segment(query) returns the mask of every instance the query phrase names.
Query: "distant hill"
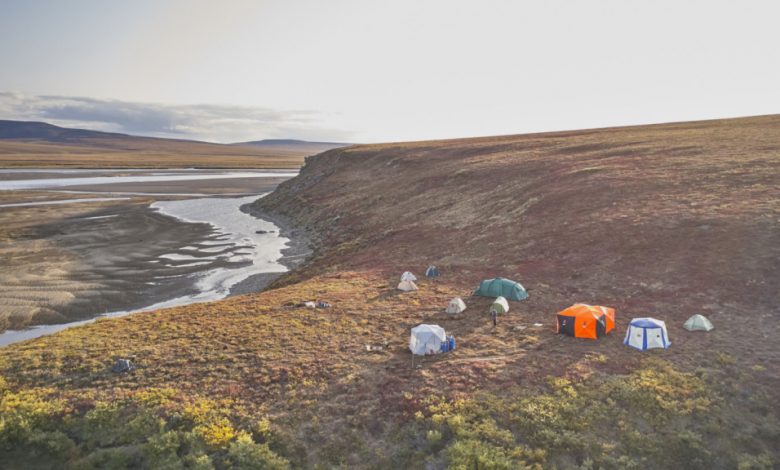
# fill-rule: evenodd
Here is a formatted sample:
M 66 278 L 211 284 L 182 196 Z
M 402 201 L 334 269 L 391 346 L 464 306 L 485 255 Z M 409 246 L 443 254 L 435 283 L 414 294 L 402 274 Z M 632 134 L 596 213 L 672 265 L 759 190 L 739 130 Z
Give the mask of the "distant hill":
M 19 167 L 130 168 L 162 168 L 185 167 L 210 168 L 296 168 L 301 166 L 305 157 L 348 144 L 342 144 L 293 140 L 269 140 L 232 144 L 220 144 L 189 140 L 138 136 L 82 129 L 65 128 L 42 122 L 0 120 L 0 168 Z
M 125 134 L 113 133 L 81 129 L 64 128 L 43 122 L 24 121 L 0 120 L 0 139 L 29 139 L 62 142 L 91 138 L 104 138 L 131 137 Z
M 232 145 L 241 146 L 248 146 L 267 149 L 292 150 L 296 149 L 300 151 L 305 151 L 314 153 L 314 154 L 333 149 L 353 145 L 348 143 L 324 142 L 315 142 L 291 139 L 264 139 L 264 140 L 236 143 Z

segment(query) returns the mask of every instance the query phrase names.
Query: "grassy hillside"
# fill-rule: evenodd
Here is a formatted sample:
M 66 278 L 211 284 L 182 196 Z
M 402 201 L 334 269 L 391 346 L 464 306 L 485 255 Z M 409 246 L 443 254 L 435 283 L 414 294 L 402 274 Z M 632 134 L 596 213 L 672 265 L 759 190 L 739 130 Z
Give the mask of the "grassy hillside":
M 288 275 L 264 293 L 104 321 L 0 350 L 0 453 L 13 469 L 69 462 L 75 467 L 184 465 L 201 468 L 739 468 L 771 468 L 778 464 L 780 434 L 775 403 L 780 397 L 777 312 L 780 259 L 780 115 L 756 118 L 477 139 L 363 146 L 334 150 L 308 159 L 302 173 L 256 204 L 256 209 L 286 219 L 315 236 L 316 256 L 303 268 Z M 617 308 L 617 331 L 597 342 L 555 335 L 554 313 L 575 302 L 599 303 Z M 487 314 L 488 299 L 468 297 L 480 278 L 511 276 L 529 288 L 530 300 L 513 303 L 494 330 Z M 440 324 L 459 341 L 455 352 L 412 362 L 407 346 L 409 328 L 423 321 Z M 631 317 L 654 316 L 667 321 L 672 347 L 643 353 L 622 346 L 622 336 Z M 406 294 L 393 290 L 401 271 L 409 269 L 420 275 L 429 262 L 439 266 L 444 276 L 437 282 L 421 280 L 419 291 Z M 711 333 L 687 333 L 680 325 L 692 313 L 705 313 L 716 325 Z M 116 357 L 133 355 L 139 368 L 122 376 L 107 371 Z M 327 299 L 334 308 L 322 310 L 294 309 L 287 305 L 309 299 Z M 442 312 L 448 299 L 462 295 L 469 309 L 453 317 Z M 365 345 L 382 346 L 381 351 L 367 352 Z

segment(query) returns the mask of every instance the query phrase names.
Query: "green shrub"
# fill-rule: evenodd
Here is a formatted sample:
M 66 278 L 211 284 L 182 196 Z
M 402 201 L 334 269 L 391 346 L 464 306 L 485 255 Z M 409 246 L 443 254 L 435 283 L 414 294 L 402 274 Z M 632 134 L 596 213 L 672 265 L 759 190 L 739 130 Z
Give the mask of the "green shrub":
M 728 453 L 738 450 L 769 448 L 770 437 L 777 436 L 776 427 L 764 422 L 772 419 L 758 416 L 738 417 L 756 424 L 744 442 L 735 441 L 732 431 L 721 425 L 725 410 L 719 407 L 721 385 L 706 382 L 702 377 L 677 370 L 668 362 L 652 359 L 628 375 L 594 375 L 585 381 L 574 383 L 564 378 L 550 378 L 548 392 L 534 395 L 522 390 L 505 390 L 501 398 L 491 394 L 483 394 L 471 399 L 447 401 L 440 397 L 420 399 L 422 407 L 416 414 L 415 426 L 422 425 L 430 453 L 436 454 L 441 449 L 452 468 L 519 468 L 536 465 L 548 468 L 681 468 L 700 469 L 733 467 L 738 462 L 746 468 L 762 468 L 769 454 L 753 457 Z M 717 442 L 728 442 L 728 452 L 719 445 L 717 453 L 711 447 Z
M 0 461 L 11 467 L 25 468 L 32 458 L 36 466 L 61 468 L 65 466 L 81 469 L 121 469 L 125 468 L 192 469 L 234 468 L 239 469 L 281 469 L 290 467 L 288 461 L 276 454 L 266 442 L 255 442 L 248 430 L 243 430 L 229 419 L 230 412 L 225 403 L 199 399 L 181 403 L 171 400 L 169 392 L 145 390 L 111 403 L 96 401 L 90 409 L 77 412 L 68 408 L 63 400 L 49 398 L 53 391 L 41 389 L 15 393 L 5 391 L 0 401 Z M 257 427 L 258 435 L 264 440 L 275 441 L 268 420 L 261 420 Z
M 757 456 L 753 455 L 745 454 L 739 456 L 737 470 L 770 470 L 774 468 L 772 459 L 768 454 L 764 453 Z
M 510 470 L 515 469 L 519 470 L 529 468 L 525 463 L 514 459 L 509 454 L 506 449 L 486 442 L 474 439 L 456 440 L 447 450 L 451 470 Z
M 71 467 L 75 469 L 92 470 L 121 470 L 141 467 L 142 457 L 136 448 L 130 447 L 119 447 L 117 448 L 98 449 L 91 452 L 81 459 L 71 463 Z
M 47 400 L 45 396 L 51 392 L 48 390 L 32 390 L 16 393 L 5 391 L 0 399 L 0 445 L 7 448 L 30 443 L 41 432 L 54 430 L 60 415 L 64 410 L 64 402 L 57 400 Z
M 276 454 L 264 443 L 261 444 L 254 442 L 248 434 L 241 434 L 236 439 L 229 447 L 226 460 L 228 468 L 239 470 L 284 470 L 289 468 L 289 462 Z

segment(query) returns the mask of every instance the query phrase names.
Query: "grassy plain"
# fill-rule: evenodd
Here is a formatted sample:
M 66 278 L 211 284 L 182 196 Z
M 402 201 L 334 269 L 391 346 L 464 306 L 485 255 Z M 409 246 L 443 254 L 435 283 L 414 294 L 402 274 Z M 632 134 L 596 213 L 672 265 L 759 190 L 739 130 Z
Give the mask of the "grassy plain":
M 57 143 L 42 141 L 18 140 L 0 140 L 0 168 L 299 168 L 310 152 L 293 149 L 265 149 L 246 146 L 236 146 L 187 141 L 152 139 L 137 137 L 90 139 L 72 143 Z

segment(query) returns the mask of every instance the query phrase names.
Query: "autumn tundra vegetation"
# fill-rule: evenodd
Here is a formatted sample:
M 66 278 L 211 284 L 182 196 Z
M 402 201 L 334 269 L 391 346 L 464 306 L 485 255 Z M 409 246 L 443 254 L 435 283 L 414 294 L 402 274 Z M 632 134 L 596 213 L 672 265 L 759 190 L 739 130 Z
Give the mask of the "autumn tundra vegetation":
M 106 320 L 0 349 L 0 452 L 4 468 L 247 468 L 664 469 L 769 469 L 778 466 L 780 433 L 776 404 L 780 398 L 777 306 L 780 302 L 780 115 L 751 118 L 444 141 L 354 146 L 309 157 L 300 173 L 251 208 L 306 232 L 315 251 L 309 260 L 260 293 Z M 616 330 L 595 340 L 555 334 L 555 314 L 577 302 L 614 307 Z M 513 302 L 494 328 L 487 311 L 493 299 L 471 295 L 482 280 L 500 277 L 520 281 L 529 298 Z M 408 348 L 409 329 L 421 323 L 438 324 L 458 339 L 455 351 L 413 360 Z M 665 320 L 672 346 L 640 352 L 622 343 L 631 318 L 648 316 Z M 682 323 L 699 312 L 716 326 L 709 332 L 685 330 Z M 400 273 L 418 272 L 417 291 L 396 290 Z M 109 370 L 119 357 L 133 357 L 135 370 L 120 375 Z M 463 297 L 467 310 L 451 315 L 444 310 L 453 297 Z M 294 308 L 307 300 L 327 300 L 331 308 Z M 435 281 L 419 275 L 432 263 L 441 271 Z

